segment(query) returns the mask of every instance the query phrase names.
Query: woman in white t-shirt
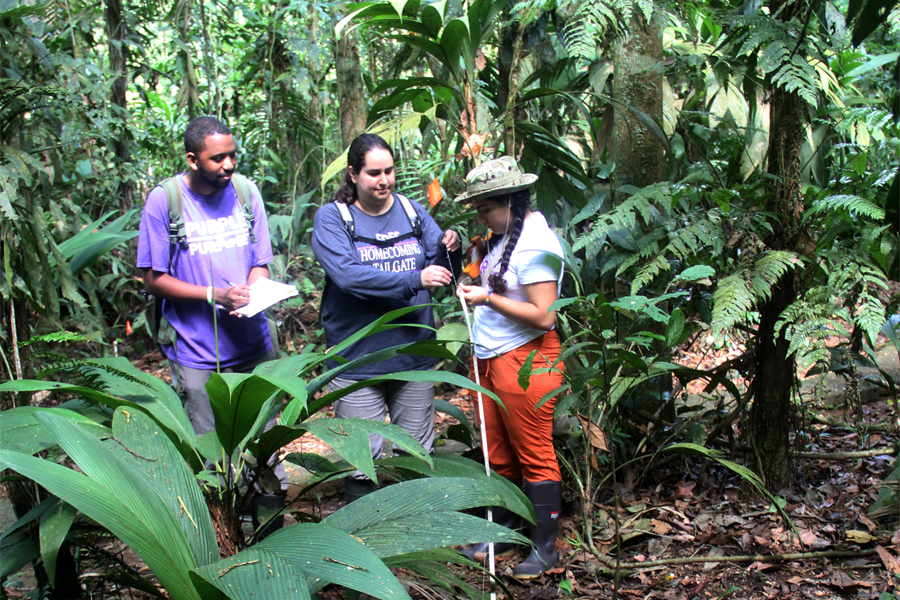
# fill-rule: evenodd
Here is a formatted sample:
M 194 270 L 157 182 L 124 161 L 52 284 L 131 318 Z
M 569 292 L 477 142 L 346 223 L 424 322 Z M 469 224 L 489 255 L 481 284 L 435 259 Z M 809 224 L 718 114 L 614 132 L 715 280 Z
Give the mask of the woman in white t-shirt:
M 552 441 L 553 414 L 556 396 L 535 407 L 548 394 L 562 385 L 562 363 L 556 364 L 561 344 L 554 328 L 556 313 L 548 309 L 558 299 L 563 273 L 563 251 L 560 243 L 541 213 L 531 210 L 531 194 L 528 188 L 537 178 L 534 174 L 523 174 L 512 157 L 502 157 L 480 165 L 468 174 L 466 192 L 456 201 L 471 203 L 478 213 L 478 223 L 489 227 L 494 241 L 480 268 L 482 285 L 461 285 L 458 292 L 474 310 L 473 334 L 481 384 L 496 393 L 503 403 L 503 408 L 489 398 L 484 399 L 484 423 L 491 466 L 497 473 L 517 483 L 523 480 L 525 492 L 534 506 L 537 519 L 530 532 L 536 548 L 513 570 L 516 579 L 532 579 L 558 562 L 556 543 L 561 491 L 560 473 Z M 519 370 L 533 353 L 532 369 L 553 368 L 548 372 L 531 375 L 526 391 L 518 383 Z M 496 522 L 510 527 L 516 524 L 515 514 L 498 507 L 494 512 Z M 463 550 L 465 554 L 477 561 L 486 550 L 486 543 Z M 512 555 L 513 547 L 499 543 L 495 549 L 497 556 Z

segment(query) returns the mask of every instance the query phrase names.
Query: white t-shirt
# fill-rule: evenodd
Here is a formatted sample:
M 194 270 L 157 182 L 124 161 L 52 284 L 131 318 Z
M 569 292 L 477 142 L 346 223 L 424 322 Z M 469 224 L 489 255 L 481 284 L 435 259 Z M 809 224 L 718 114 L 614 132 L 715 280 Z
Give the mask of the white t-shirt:
M 508 289 L 504 296 L 517 301 L 529 302 L 525 285 L 557 280 L 557 289 L 559 293 L 563 276 L 563 252 L 560 242 L 540 212 L 533 212 L 524 220 L 523 229 L 511 256 L 508 268 L 504 276 Z M 488 305 L 475 307 L 473 329 L 476 345 L 476 356 L 481 359 L 490 358 L 506 353 L 544 334 L 544 330 L 528 327 L 506 317 Z M 490 264 L 494 264 L 494 273 L 498 273 L 500 266 L 499 256 L 494 260 L 490 260 L 496 254 L 502 254 L 504 244 L 498 244 L 482 262 L 482 284 L 489 290 L 487 269 Z

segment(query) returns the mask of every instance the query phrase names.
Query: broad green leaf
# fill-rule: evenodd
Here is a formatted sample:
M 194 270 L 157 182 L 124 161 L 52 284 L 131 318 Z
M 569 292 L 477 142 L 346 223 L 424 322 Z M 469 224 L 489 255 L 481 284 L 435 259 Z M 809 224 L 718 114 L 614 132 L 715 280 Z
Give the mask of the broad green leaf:
M 257 375 L 274 377 L 286 379 L 297 378 L 302 378 L 318 365 L 325 361 L 325 357 L 320 353 L 311 353 L 307 354 L 297 354 L 262 363 L 253 370 L 253 374 Z
M 195 574 L 214 586 L 233 600 L 258 600 L 262 598 L 271 598 L 275 600 L 308 600 L 310 596 L 303 571 L 283 559 L 277 554 L 259 549 L 259 546 L 254 546 L 240 553 L 210 565 L 196 569 Z
M 252 548 L 278 556 L 311 578 L 316 578 L 341 585 L 384 600 L 409 600 L 408 594 L 390 571 L 366 545 L 345 532 L 324 523 L 316 524 L 304 523 L 287 527 L 274 533 Z M 240 557 L 245 553 L 240 553 L 235 557 Z
M 409 517 L 380 522 L 363 529 L 356 530 L 354 535 L 362 540 L 378 557 L 384 557 L 445 547 L 484 542 L 509 542 L 528 545 L 528 538 L 508 528 L 475 516 L 451 511 L 433 512 L 423 511 Z M 354 504 L 347 505 L 360 512 L 364 511 L 365 507 Z
M 10 468 L 40 484 L 50 492 L 76 507 L 80 511 L 105 527 L 139 555 L 173 596 L 193 600 L 201 600 L 188 579 L 189 566 L 183 559 L 185 551 L 189 554 L 186 541 L 173 542 L 170 535 L 162 542 L 157 536 L 160 524 L 154 522 L 136 505 L 126 505 L 101 484 L 80 473 L 49 461 L 12 451 L 0 450 L 0 460 Z M 123 464 L 122 479 L 130 479 L 134 474 L 126 474 Z M 177 527 L 172 521 L 172 527 Z M 184 552 L 179 552 L 179 546 Z
M 41 556 L 50 581 L 55 583 L 57 559 L 59 551 L 75 518 L 77 512 L 75 508 L 66 502 L 59 502 L 55 508 L 44 513 L 40 519 L 39 538 Z
M 40 413 L 56 414 L 69 420 L 74 423 L 79 423 L 95 436 L 102 438 L 111 436 L 113 432 L 109 428 L 99 424 L 93 420 L 74 411 L 62 408 L 45 408 L 30 406 L 23 406 L 3 411 L 0 421 L 0 448 L 28 454 L 33 454 L 57 444 L 56 440 L 44 426 L 38 422 L 35 416 Z
M 2 554 L 2 561 L 0 561 L 0 578 L 4 579 L 11 574 L 18 571 L 33 561 L 39 558 L 40 554 L 31 537 L 22 532 L 4 538 L 3 542 L 0 545 L 0 554 Z
M 462 347 L 464 342 L 469 341 L 469 331 L 465 324 L 456 322 L 451 322 L 445 324 L 437 330 L 437 338 L 439 341 L 446 342 L 446 346 L 449 351 L 456 355 Z
M 194 431 L 178 395 L 170 385 L 161 379 L 138 369 L 125 357 L 93 359 L 86 360 L 80 370 L 86 375 L 98 381 L 102 391 L 126 401 L 126 405 L 143 410 L 188 446 L 193 445 L 195 438 Z M 121 403 L 114 404 L 99 400 L 116 409 Z M 99 399 L 87 396 L 91 399 Z
M 259 377 L 250 374 L 232 373 L 212 374 L 206 386 L 215 419 L 217 436 L 227 455 L 231 455 L 248 434 L 256 422 L 265 403 L 277 389 L 275 385 Z
M 508 494 L 501 493 L 496 486 L 474 485 L 470 479 L 462 477 L 435 477 L 402 482 L 363 497 L 328 516 L 323 522 L 352 534 L 360 539 L 379 556 L 388 556 L 433 548 L 485 541 L 485 530 L 488 536 L 502 536 L 506 539 L 525 540 L 521 537 L 500 528 L 485 528 L 486 522 L 475 517 L 457 518 L 459 511 L 480 506 L 506 505 Z
M 446 0 L 442 0 L 425 6 L 422 10 L 421 18 L 422 22 L 428 29 L 433 38 L 438 38 L 443 24 L 443 11 L 446 4 Z
M 319 391 L 331 380 L 345 373 L 366 365 L 374 364 L 394 357 L 401 353 L 419 356 L 426 356 L 451 361 L 459 360 L 442 344 L 435 339 L 393 346 L 375 351 L 326 371 L 311 381 L 307 386 L 308 395 Z M 311 402 L 309 406 L 309 412 L 314 413 L 321 409 L 324 405 L 320 398 Z
M 204 566 L 219 559 L 219 550 L 215 532 L 210 519 L 208 506 L 195 476 L 170 440 L 163 433 L 156 422 L 140 412 L 131 413 L 119 408 L 113 418 L 113 432 L 120 445 L 112 446 L 123 462 L 129 463 L 136 472 L 142 474 L 149 486 L 160 498 L 177 520 L 191 549 L 196 564 Z
M 676 282 L 692 282 L 706 278 L 711 278 L 715 276 L 715 270 L 711 267 L 704 265 L 697 265 L 684 270 L 675 279 Z
M 518 385 L 524 392 L 529 387 L 533 369 L 533 362 L 538 350 L 532 350 L 526 358 L 518 372 Z
M 431 465 L 433 460 L 423 449 L 417 440 L 396 425 L 364 419 L 350 418 L 348 419 L 316 419 L 303 424 L 308 431 L 327 444 L 357 469 L 373 480 L 377 479 L 368 438 L 369 434 L 375 434 L 393 442 L 397 446 Z
M 84 432 L 81 428 L 56 415 L 42 414 L 36 418 L 57 437 L 61 447 L 88 477 L 102 486 L 140 519 L 149 529 L 174 562 L 187 570 L 196 565 L 184 532 L 176 520 L 175 514 L 162 500 L 156 489 L 157 485 L 147 479 L 146 467 L 139 469 L 134 468 L 135 461 L 165 461 L 170 458 L 164 455 L 130 453 L 123 441 L 114 438 L 104 443 Z M 130 419 L 128 411 L 120 411 L 116 416 L 121 419 Z M 149 443 L 144 450 L 152 452 L 157 444 Z M 133 415 L 137 421 L 144 415 Z M 129 460 L 124 459 L 124 454 L 129 455 Z
M 469 21 L 463 18 L 456 18 L 447 23 L 440 36 L 440 45 L 447 59 L 445 66 L 450 69 L 454 76 L 459 77 L 462 73 L 463 49 L 469 38 Z
M 131 382 L 129 397 L 119 397 L 87 387 L 63 383 L 32 380 L 14 380 L 0 384 L 0 393 L 5 392 L 57 391 L 93 400 L 114 408 L 123 407 L 146 411 L 168 429 L 180 438 L 193 444 L 194 436 L 193 430 L 180 403 L 176 413 L 171 405 L 152 393 L 154 391 Z
M 667 324 L 665 337 L 667 347 L 674 348 L 680 341 L 681 336 L 684 330 L 685 320 L 684 314 L 680 308 L 676 308 L 672 313 Z
M 283 411 L 279 419 L 279 423 L 288 426 L 295 425 L 306 409 L 306 399 L 305 398 L 296 398 L 290 401 Z

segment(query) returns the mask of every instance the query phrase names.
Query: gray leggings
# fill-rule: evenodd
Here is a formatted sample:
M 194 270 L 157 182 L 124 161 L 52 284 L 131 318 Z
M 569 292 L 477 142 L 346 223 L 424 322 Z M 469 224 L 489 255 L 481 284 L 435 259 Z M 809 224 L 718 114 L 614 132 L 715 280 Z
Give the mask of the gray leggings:
M 393 381 L 384 382 L 357 390 L 335 401 L 334 406 L 335 416 L 339 418 L 363 418 L 383 422 L 389 413 L 392 424 L 399 426 L 416 439 L 429 454 L 433 451 L 434 433 L 434 382 L 413 382 Z M 382 457 L 385 439 L 372 433 L 368 438 L 374 460 Z M 357 382 L 342 378 L 335 378 L 329 383 L 332 391 L 341 389 Z M 356 471 L 350 477 L 356 479 L 366 479 L 360 472 Z
M 198 437 L 215 430 L 215 421 L 208 394 L 205 387 L 211 376 L 216 371 L 212 370 L 197 369 L 170 362 L 173 384 L 175 388 L 181 396 L 189 419 Z M 250 373 L 258 365 L 277 358 L 277 353 L 274 348 L 257 358 L 235 366 L 221 369 L 222 373 Z M 279 462 L 273 469 L 283 491 L 288 490 L 288 483 L 283 465 Z M 265 430 L 269 430 L 277 423 L 274 416 L 265 424 Z M 274 461 L 278 458 L 273 456 Z

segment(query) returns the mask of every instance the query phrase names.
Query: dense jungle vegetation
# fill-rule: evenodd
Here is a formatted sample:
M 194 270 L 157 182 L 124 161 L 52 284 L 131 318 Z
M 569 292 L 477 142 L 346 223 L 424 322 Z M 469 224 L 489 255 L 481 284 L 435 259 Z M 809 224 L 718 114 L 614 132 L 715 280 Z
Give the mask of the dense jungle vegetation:
M 620 491 L 674 462 L 701 459 L 763 500 L 787 532 L 802 538 L 785 497 L 806 481 L 804 452 L 815 446 L 818 395 L 801 394 L 801 377 L 830 373 L 846 380 L 839 426 L 856 434 L 860 459 L 881 456 L 867 514 L 871 543 L 894 544 L 884 569 L 900 581 L 900 538 L 877 533 L 897 529 L 900 516 L 897 371 L 884 358 L 900 354 L 900 173 L 900 9 L 896 0 L 637 1 L 633 0 L 376 0 L 359 4 L 298 1 L 0 0 L 0 404 L 0 467 L 18 521 L 0 537 L 4 578 L 32 562 L 38 582 L 34 597 L 85 598 L 98 580 L 150 596 L 176 598 L 248 597 L 262 589 L 273 598 L 306 598 L 331 584 L 384 599 L 410 597 L 388 568 L 413 570 L 448 593 L 478 597 L 481 592 L 446 563 L 460 560 L 445 547 L 485 539 L 522 539 L 460 511 L 499 504 L 526 516 L 531 509 L 521 494 L 462 458 L 425 456 L 404 433 L 384 426 L 384 435 L 414 455 L 374 465 L 358 444 L 375 425 L 350 424 L 346 442 L 328 426 L 324 342 L 315 319 L 324 278 L 308 246 L 312 215 L 335 191 L 350 140 L 363 131 L 379 132 L 397 153 L 397 189 L 428 207 L 440 225 L 459 229 L 464 240 L 480 232 L 454 197 L 463 191 L 465 173 L 486 158 L 514 154 L 527 172 L 538 173 L 534 200 L 565 245 L 567 276 L 558 309 L 567 372 L 556 416 L 568 425 L 558 449 L 578 521 L 568 540 L 615 584 L 638 564 L 621 552 L 633 521 L 621 520 Z M 213 440 L 195 437 L 171 388 L 133 364 L 153 351 L 135 249 L 142 202 L 155 184 L 185 168 L 182 134 L 189 119 L 213 115 L 231 125 L 239 145 L 239 171 L 257 182 L 266 203 L 275 254 L 272 277 L 296 284 L 301 293 L 276 310 L 285 358 L 264 372 L 213 381 L 222 398 L 250 398 L 226 416 L 233 430 Z M 255 474 L 268 458 L 307 432 L 330 444 L 346 462 L 292 454 L 288 458 L 325 481 L 356 467 L 374 476 L 376 467 L 403 481 L 375 499 L 289 527 L 258 543 L 240 529 L 242 483 L 207 475 L 203 494 L 196 481 L 205 457 L 224 457 Z M 440 344 L 386 350 L 431 353 L 444 361 L 431 377 L 453 389 L 466 387 L 467 332 L 457 300 L 447 292 L 436 297 Z M 152 581 L 110 551 L 100 561 L 97 542 L 111 535 L 125 543 L 152 571 Z M 734 352 L 714 366 L 678 359 L 680 348 Z M 472 427 L 457 405 L 439 407 L 462 422 L 446 434 L 471 446 Z M 877 423 L 866 405 L 866 384 L 881 389 Z M 263 434 L 264 415 L 282 406 L 280 426 Z M 564 571 L 559 593 L 587 596 Z M 408 536 L 383 535 L 401 524 Z

